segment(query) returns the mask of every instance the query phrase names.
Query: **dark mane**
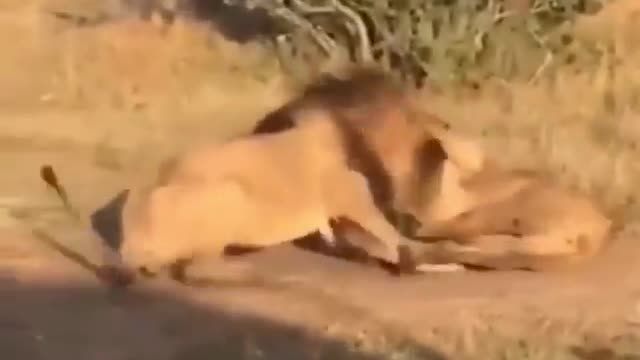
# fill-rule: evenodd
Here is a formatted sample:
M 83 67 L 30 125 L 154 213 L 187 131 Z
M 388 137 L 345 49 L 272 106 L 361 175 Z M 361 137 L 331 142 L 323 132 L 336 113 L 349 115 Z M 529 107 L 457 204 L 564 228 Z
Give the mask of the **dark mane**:
M 363 174 L 367 181 L 373 200 L 377 207 L 392 224 L 395 216 L 392 205 L 394 194 L 391 178 L 380 157 L 367 143 L 364 134 L 353 126 L 353 124 L 343 118 L 339 117 L 335 121 L 340 130 L 343 145 L 346 150 L 348 157 L 347 166 Z
M 369 68 L 357 68 L 348 73 L 347 77 L 341 78 L 332 74 L 323 74 L 315 81 L 307 85 L 303 90 L 301 99 L 307 101 L 311 100 L 319 103 L 329 108 L 338 110 L 343 109 L 369 107 L 400 100 L 404 95 L 403 88 L 397 83 L 387 74 L 377 69 Z
M 335 113 L 345 114 L 349 111 L 358 110 L 373 113 L 374 110 L 391 103 L 400 103 L 405 95 L 403 88 L 384 72 L 373 68 L 356 68 L 343 77 L 332 74 L 326 73 L 304 87 L 300 95 L 264 116 L 257 124 L 251 133 L 255 134 L 279 132 L 291 128 L 295 125 L 292 115 L 296 109 L 307 107 L 320 107 Z M 376 119 L 363 115 L 368 118 L 358 122 L 363 125 Z
M 372 68 L 355 68 L 342 77 L 327 73 L 322 75 L 303 89 L 300 95 L 264 116 L 253 129 L 252 134 L 275 133 L 295 127 L 293 115 L 296 110 L 303 108 L 321 108 L 332 113 L 334 122 L 340 129 L 343 136 L 344 146 L 349 158 L 348 166 L 364 175 L 367 179 L 375 202 L 383 213 L 388 214 L 394 196 L 391 178 L 380 157 L 367 143 L 365 128 L 373 128 L 383 120 L 376 116 L 387 106 L 401 106 L 405 96 L 404 88 L 383 71 Z

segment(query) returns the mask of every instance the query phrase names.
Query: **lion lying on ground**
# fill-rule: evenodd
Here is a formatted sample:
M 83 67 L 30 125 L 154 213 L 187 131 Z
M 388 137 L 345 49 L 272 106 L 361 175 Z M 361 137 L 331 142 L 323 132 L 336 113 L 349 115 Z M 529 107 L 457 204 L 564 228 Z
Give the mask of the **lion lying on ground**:
M 488 165 L 481 171 L 466 178 L 457 177 L 455 166 L 446 165 L 449 169 L 449 181 L 452 185 L 443 184 L 440 201 L 447 202 L 450 208 L 453 201 L 459 204 L 458 215 L 438 216 L 439 201 L 432 201 L 424 207 L 421 215 L 416 215 L 424 226 L 414 235 L 442 240 L 430 243 L 430 248 L 423 251 L 417 260 L 424 263 L 458 263 L 492 269 L 522 269 L 538 271 L 557 269 L 589 259 L 599 253 L 608 238 L 612 222 L 586 197 L 569 191 L 532 172 L 517 170 L 509 171 Z
M 608 237 L 611 221 L 586 198 L 569 192 L 531 172 L 503 170 L 488 161 L 480 147 L 470 140 L 452 133 L 437 117 L 426 113 L 408 110 L 409 114 L 421 118 L 435 138 L 422 144 L 425 152 L 415 151 L 412 159 L 405 162 L 405 182 L 396 186 L 393 192 L 395 211 L 408 214 L 422 224 L 421 229 L 414 235 L 429 243 L 411 246 L 419 262 L 429 264 L 462 264 L 494 269 L 518 269 L 545 270 L 566 265 L 591 257 L 599 251 Z M 347 245 L 343 251 L 362 250 L 358 255 L 364 255 L 378 244 L 353 219 L 339 218 L 331 222 L 332 229 Z M 257 123 L 253 133 L 272 133 L 299 126 L 289 115 L 291 110 L 319 100 L 313 92 L 274 111 Z M 384 148 L 384 142 L 399 141 L 396 121 L 386 121 L 381 128 L 388 135 L 377 137 L 377 147 Z M 393 174 L 396 163 L 386 162 L 387 170 Z M 357 126 L 364 127 L 371 126 L 364 118 Z M 438 163 L 440 168 L 434 177 L 434 168 Z M 437 148 L 445 152 L 439 156 Z M 408 170 L 406 164 L 412 164 Z
M 431 265 L 449 265 L 458 264 L 485 269 L 546 271 L 562 269 L 589 259 L 598 254 L 610 238 L 611 221 L 586 197 L 570 192 L 532 172 L 516 170 L 509 171 L 490 166 L 465 178 L 461 178 L 455 165 L 446 160 L 441 173 L 442 186 L 438 195 L 428 197 L 429 203 L 413 215 L 422 226 L 411 236 L 424 242 L 421 246 L 411 246 L 418 270 L 429 271 L 441 269 L 446 271 L 463 269 L 455 266 L 440 267 Z M 362 248 L 373 246 L 372 236 L 355 223 L 343 220 L 333 228 L 336 237 L 344 239 L 354 246 Z

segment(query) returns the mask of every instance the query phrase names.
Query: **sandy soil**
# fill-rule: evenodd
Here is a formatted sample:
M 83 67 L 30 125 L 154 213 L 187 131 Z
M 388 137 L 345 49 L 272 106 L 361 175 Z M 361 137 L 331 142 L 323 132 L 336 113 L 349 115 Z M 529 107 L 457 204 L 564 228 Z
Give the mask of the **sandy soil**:
M 583 266 L 562 273 L 540 274 L 525 272 L 475 272 L 428 274 L 396 277 L 374 267 L 332 258 L 288 245 L 210 264 L 206 274 L 219 282 L 208 287 L 192 288 L 161 279 L 138 284 L 127 291 L 108 290 L 88 271 L 32 236 L 26 223 L 16 218 L 29 218 L 29 224 L 45 227 L 58 241 L 94 262 L 99 260 L 95 238 L 67 219 L 53 196 L 39 180 L 38 167 L 45 162 L 55 166 L 75 203 L 86 213 L 104 203 L 131 179 L 130 172 L 118 171 L 97 160 L 95 148 L 67 141 L 43 141 L 38 137 L 22 138 L 5 136 L 1 142 L 0 163 L 4 171 L 0 179 L 0 351 L 3 359 L 227 359 L 244 358 L 293 359 L 388 358 L 388 353 L 403 359 L 514 358 L 631 359 L 640 357 L 640 260 L 634 228 L 628 225 L 605 254 Z

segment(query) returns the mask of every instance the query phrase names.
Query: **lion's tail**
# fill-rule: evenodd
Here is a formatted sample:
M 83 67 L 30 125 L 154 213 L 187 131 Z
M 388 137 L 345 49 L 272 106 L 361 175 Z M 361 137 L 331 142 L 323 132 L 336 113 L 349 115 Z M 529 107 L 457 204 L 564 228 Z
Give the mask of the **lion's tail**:
M 110 264 L 104 265 L 95 265 L 82 255 L 60 243 L 44 231 L 36 228 L 31 230 L 35 237 L 43 242 L 66 257 L 94 274 L 101 280 L 112 286 L 126 286 L 133 282 L 134 274 L 127 271 L 119 267 Z M 79 212 L 73 206 L 69 200 L 66 190 L 59 181 L 57 176 L 51 165 L 41 165 L 40 172 L 40 177 L 46 184 L 54 189 L 58 195 L 68 213 L 80 224 L 85 225 Z
M 67 193 L 65 189 L 59 181 L 57 176 L 51 165 L 46 164 L 41 166 L 40 171 L 40 177 L 46 184 L 54 189 L 58 195 L 62 202 L 69 215 L 73 217 L 76 221 L 81 222 L 81 217 L 79 213 L 73 206 L 69 200 Z

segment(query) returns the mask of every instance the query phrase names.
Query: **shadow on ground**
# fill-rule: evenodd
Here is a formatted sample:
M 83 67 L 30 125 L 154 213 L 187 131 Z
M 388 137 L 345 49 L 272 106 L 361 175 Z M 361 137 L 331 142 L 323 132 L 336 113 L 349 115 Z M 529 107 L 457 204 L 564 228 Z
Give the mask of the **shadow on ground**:
M 387 359 L 387 355 L 369 353 L 341 341 L 303 329 L 244 314 L 228 312 L 213 305 L 199 306 L 163 292 L 137 289 L 116 292 L 101 288 L 68 284 L 63 286 L 51 285 L 26 286 L 7 279 L 0 281 L 0 353 L 3 359 L 33 360 L 40 359 L 62 360 L 73 359 L 95 360 L 100 359 L 118 360 L 143 359 L 191 360 L 218 359 L 272 359 L 276 360 L 299 359 Z M 439 352 L 409 343 L 406 348 L 410 348 L 414 359 L 446 359 Z

